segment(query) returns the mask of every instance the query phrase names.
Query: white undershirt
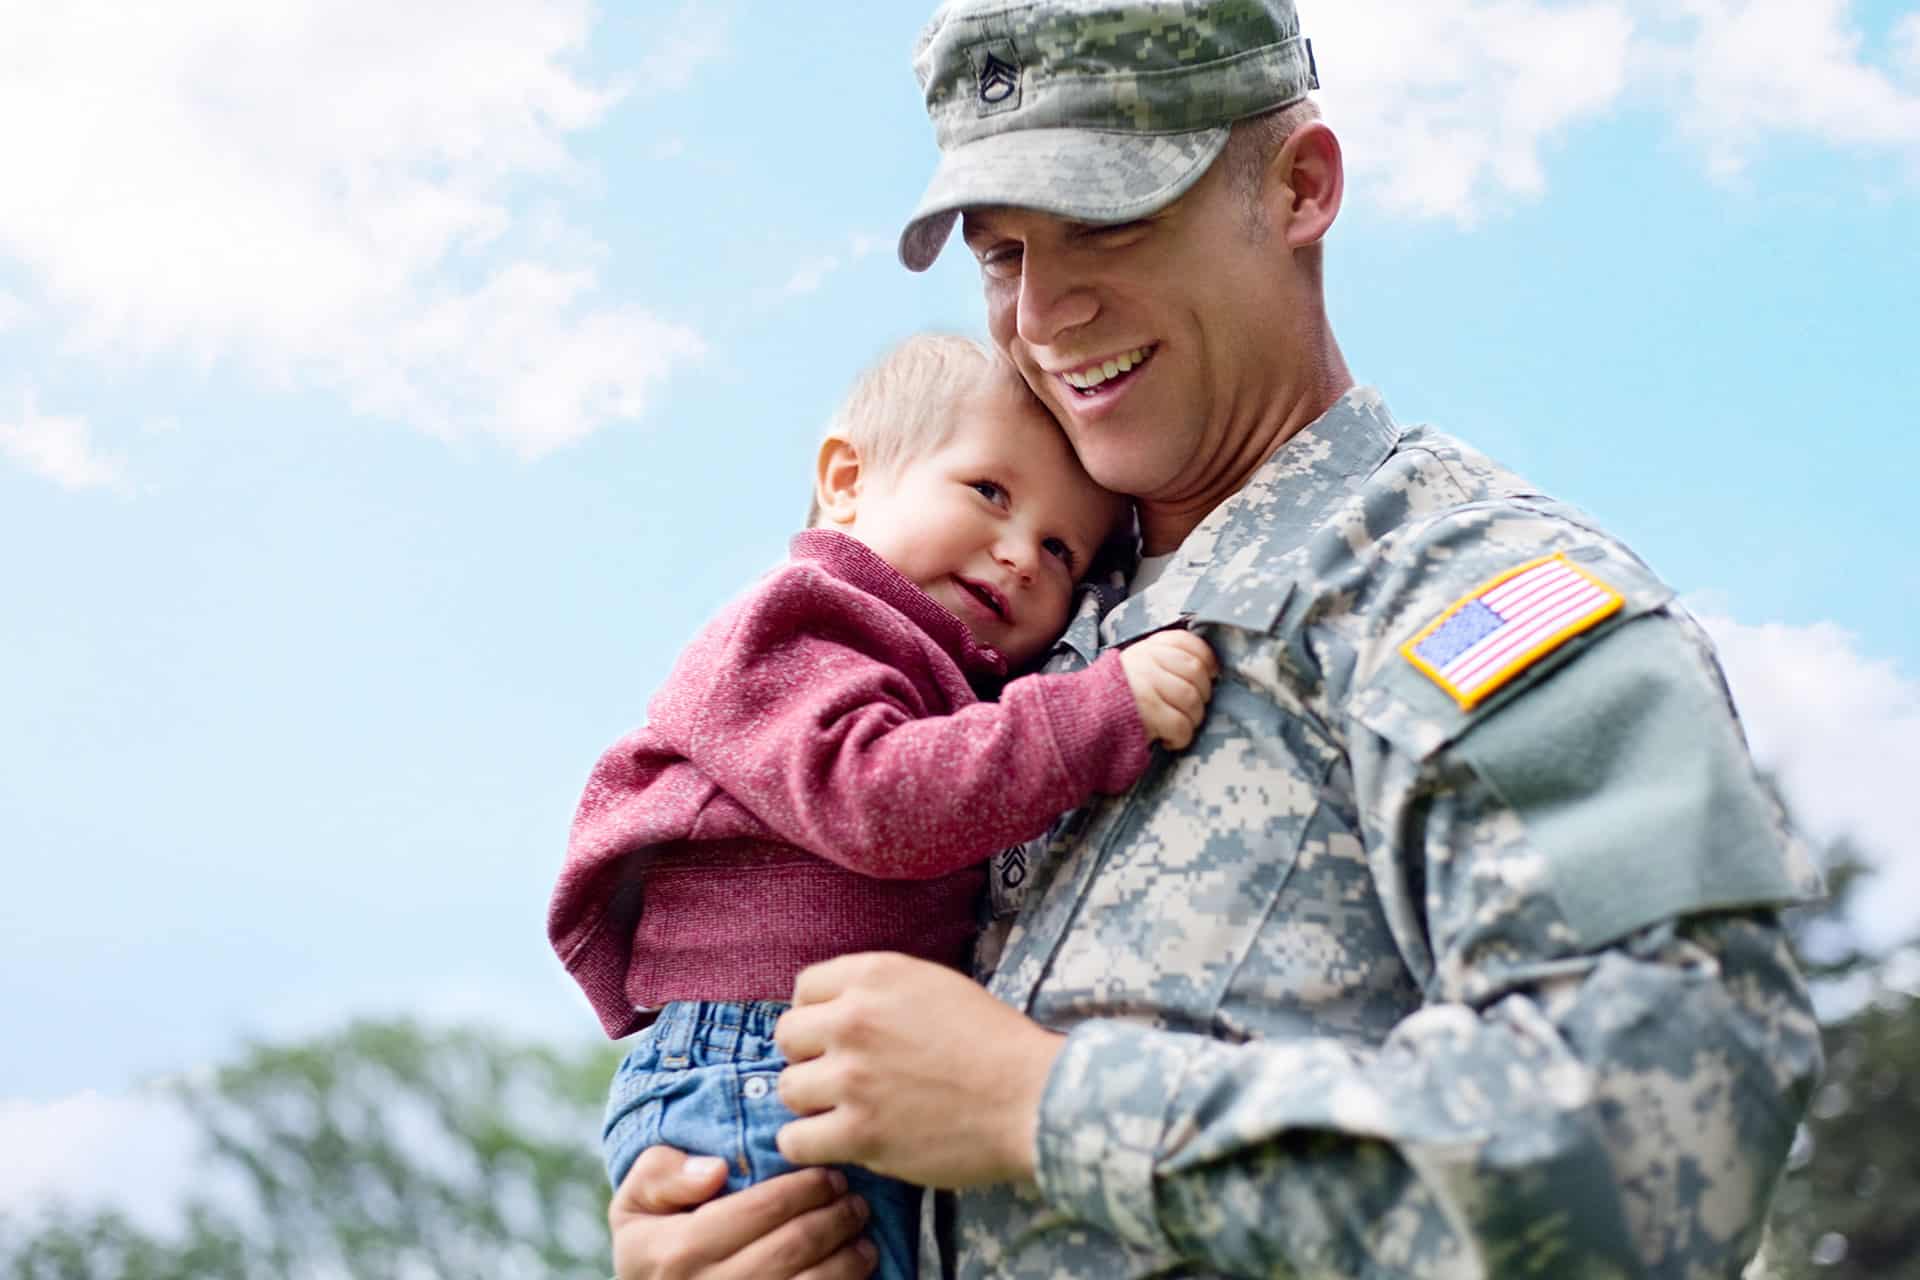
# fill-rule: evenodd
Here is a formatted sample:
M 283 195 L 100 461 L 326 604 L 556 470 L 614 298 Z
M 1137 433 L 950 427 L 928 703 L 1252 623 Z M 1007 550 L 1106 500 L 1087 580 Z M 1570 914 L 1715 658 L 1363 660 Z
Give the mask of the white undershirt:
M 1129 594 L 1137 594 L 1147 589 L 1162 576 L 1178 554 L 1177 550 L 1156 556 L 1144 556 L 1139 560 L 1137 569 L 1129 584 Z

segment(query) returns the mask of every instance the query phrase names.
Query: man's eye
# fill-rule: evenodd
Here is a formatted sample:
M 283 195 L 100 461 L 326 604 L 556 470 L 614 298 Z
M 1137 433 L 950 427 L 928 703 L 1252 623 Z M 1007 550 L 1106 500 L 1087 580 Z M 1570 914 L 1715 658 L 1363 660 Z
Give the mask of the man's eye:
M 1123 244 L 1131 241 L 1151 225 L 1150 219 L 1138 219 L 1121 223 L 1088 226 L 1081 233 L 1082 237 L 1102 246 Z
M 982 480 L 971 482 L 971 487 L 989 501 L 998 505 L 1004 502 L 1005 492 L 1003 488 L 994 482 Z
M 1048 538 L 1042 544 L 1044 549 L 1050 554 L 1061 560 L 1069 571 L 1075 569 L 1077 558 L 1071 547 L 1058 538 Z
M 1022 250 L 1016 245 L 1000 245 L 984 250 L 976 255 L 983 274 L 999 278 L 1009 278 L 1019 273 Z

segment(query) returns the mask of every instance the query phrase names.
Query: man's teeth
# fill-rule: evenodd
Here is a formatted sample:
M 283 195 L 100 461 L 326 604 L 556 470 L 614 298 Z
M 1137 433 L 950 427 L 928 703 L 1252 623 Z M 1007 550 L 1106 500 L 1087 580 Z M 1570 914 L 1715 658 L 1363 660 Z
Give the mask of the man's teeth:
M 1066 373 L 1062 376 L 1069 385 L 1083 391 L 1090 390 L 1119 375 L 1145 362 L 1151 351 L 1150 347 L 1137 348 L 1084 369 Z

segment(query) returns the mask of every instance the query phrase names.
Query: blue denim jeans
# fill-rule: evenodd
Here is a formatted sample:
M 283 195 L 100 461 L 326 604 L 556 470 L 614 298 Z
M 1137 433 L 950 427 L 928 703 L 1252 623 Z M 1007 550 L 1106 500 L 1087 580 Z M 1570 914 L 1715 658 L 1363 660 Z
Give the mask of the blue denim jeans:
M 692 1001 L 668 1003 L 653 1024 L 639 1034 L 612 1081 L 602 1137 L 609 1181 L 617 1186 L 642 1150 L 663 1143 L 694 1154 L 723 1157 L 729 1166 L 727 1192 L 735 1191 L 797 1168 L 778 1153 L 774 1135 L 794 1114 L 778 1099 L 776 1078 L 787 1062 L 773 1044 L 773 1024 L 788 1006 L 783 1002 Z M 852 1166 L 842 1167 L 850 1187 L 867 1201 L 872 1211 L 866 1232 L 879 1250 L 878 1280 L 914 1280 L 917 1273 L 920 1188 Z

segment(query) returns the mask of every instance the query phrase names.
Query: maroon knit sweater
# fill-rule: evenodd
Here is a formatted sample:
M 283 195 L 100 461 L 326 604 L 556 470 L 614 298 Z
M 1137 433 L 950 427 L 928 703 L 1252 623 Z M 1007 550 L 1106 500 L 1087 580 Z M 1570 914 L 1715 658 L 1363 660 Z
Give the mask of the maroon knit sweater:
M 790 999 L 793 978 L 805 965 L 858 950 L 896 950 L 957 966 L 965 965 L 986 858 L 1043 832 L 1059 813 L 1131 785 L 1145 768 L 1150 746 L 1116 652 L 1073 674 L 1025 676 L 1006 683 L 997 702 L 980 702 L 968 680 L 1004 675 L 1000 654 L 974 641 L 966 626 L 855 538 L 811 529 L 793 538 L 790 558 L 700 631 L 650 705 L 647 725 L 617 742 L 593 769 L 578 809 L 548 917 L 549 939 L 613 1038 L 630 1034 L 668 1000 Z

